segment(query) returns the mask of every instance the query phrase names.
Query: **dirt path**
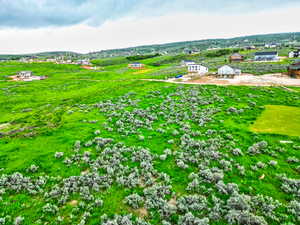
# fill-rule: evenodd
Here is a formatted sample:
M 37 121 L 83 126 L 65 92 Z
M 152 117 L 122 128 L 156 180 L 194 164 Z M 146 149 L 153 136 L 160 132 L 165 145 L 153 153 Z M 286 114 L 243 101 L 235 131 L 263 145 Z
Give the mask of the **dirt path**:
M 150 79 L 143 79 L 143 80 L 164 82 L 180 84 L 188 84 L 211 85 L 219 85 L 224 86 L 228 85 L 241 86 L 296 86 L 300 87 L 300 79 L 297 79 L 291 78 L 285 75 L 279 74 L 268 74 L 257 76 L 259 75 L 247 74 L 243 74 L 241 75 L 236 77 L 232 79 L 210 77 L 208 76 L 202 77 L 198 79 L 190 80 L 182 80 L 176 79 L 174 78 L 166 80 Z M 288 90 L 292 91 L 296 90 L 290 89 Z

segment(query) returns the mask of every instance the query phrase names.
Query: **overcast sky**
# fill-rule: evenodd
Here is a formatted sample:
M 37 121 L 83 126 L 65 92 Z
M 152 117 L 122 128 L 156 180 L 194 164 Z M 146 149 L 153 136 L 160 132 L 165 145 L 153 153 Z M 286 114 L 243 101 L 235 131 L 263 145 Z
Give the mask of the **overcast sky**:
M 63 50 L 80 52 L 84 53 L 106 49 L 129 47 L 140 45 L 213 38 L 223 38 L 257 34 L 288 32 L 299 32 L 300 0 L 0 0 L 0 54 L 31 53 L 45 51 L 59 51 Z

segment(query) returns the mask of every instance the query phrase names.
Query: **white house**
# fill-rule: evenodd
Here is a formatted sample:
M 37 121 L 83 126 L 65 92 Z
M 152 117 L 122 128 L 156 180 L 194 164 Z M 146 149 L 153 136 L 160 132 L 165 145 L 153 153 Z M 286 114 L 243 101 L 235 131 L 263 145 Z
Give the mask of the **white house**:
M 146 66 L 144 64 L 137 62 L 129 64 L 128 63 L 128 67 L 132 69 L 142 69 Z
M 279 59 L 278 52 L 257 52 L 256 51 L 254 60 L 257 61 L 278 61 Z
M 271 43 L 269 44 L 265 44 L 265 48 L 277 48 L 278 46 L 279 45 L 275 43 Z
M 17 76 L 18 77 L 23 79 L 32 77 L 32 72 L 30 71 L 22 71 L 18 73 Z
M 218 70 L 218 74 L 221 75 L 241 75 L 241 71 L 240 69 L 236 69 L 231 67 L 227 65 L 225 65 L 221 67 Z
M 199 64 L 192 64 L 188 66 L 188 72 L 191 73 L 197 73 L 203 75 L 207 73 L 208 73 L 208 68 Z
M 300 51 L 291 51 L 289 54 L 289 58 L 295 58 L 300 57 Z
M 46 62 L 51 62 L 55 63 L 56 61 L 56 59 L 52 58 L 48 58 L 50 59 L 46 59 Z
M 188 66 L 193 65 L 196 63 L 193 61 L 183 60 L 181 64 L 183 65 L 181 66 Z
M 77 60 L 77 64 L 80 65 L 91 65 L 90 60 L 88 59 L 84 59 L 82 60 Z

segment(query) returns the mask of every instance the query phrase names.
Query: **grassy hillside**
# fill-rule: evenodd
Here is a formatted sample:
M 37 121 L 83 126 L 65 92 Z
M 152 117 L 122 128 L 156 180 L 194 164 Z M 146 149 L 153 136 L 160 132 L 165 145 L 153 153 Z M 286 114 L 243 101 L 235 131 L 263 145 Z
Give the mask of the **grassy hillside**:
M 136 224 L 178 224 L 182 225 L 207 224 L 299 224 L 300 178 L 300 137 L 279 134 L 252 132 L 251 127 L 270 105 L 300 107 L 300 93 L 296 87 L 293 92 L 279 87 L 234 87 L 179 85 L 156 82 L 148 82 L 140 79 L 149 78 L 162 79 L 185 71 L 176 63 L 183 59 L 168 56 L 162 56 L 140 61 L 146 64 L 145 72 L 128 69 L 126 58 L 106 59 L 94 62 L 103 67 L 97 71 L 89 71 L 74 65 L 4 63 L 0 65 L 0 224 Z M 47 75 L 49 79 L 33 82 L 8 82 L 8 75 L 12 75 L 21 70 L 31 70 L 37 75 Z M 284 121 L 292 124 L 293 119 Z
M 105 50 L 98 52 L 94 52 L 89 54 L 90 56 L 99 57 L 124 56 L 140 54 L 167 53 L 175 55 L 177 54 L 181 54 L 188 51 L 202 51 L 211 48 L 219 48 L 238 47 L 242 47 L 254 45 L 261 45 L 273 43 L 279 43 L 285 45 L 290 45 L 290 42 L 296 42 L 299 47 L 300 40 L 300 35 L 299 31 L 294 33 L 287 33 L 271 34 L 259 35 L 245 36 L 233 38 L 225 39 L 211 39 L 191 41 L 187 41 L 154 45 L 131 47 L 132 48 L 117 49 Z

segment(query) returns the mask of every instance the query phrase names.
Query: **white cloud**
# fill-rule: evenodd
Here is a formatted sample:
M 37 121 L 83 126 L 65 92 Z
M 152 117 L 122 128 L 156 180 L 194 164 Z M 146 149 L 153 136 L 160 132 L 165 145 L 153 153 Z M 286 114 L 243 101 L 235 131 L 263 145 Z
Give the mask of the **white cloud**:
M 83 24 L 68 27 L 54 28 L 45 28 L 25 30 L 13 29 L 8 29 L 0 30 L 1 53 L 27 53 L 45 51 L 68 50 L 82 52 L 96 51 L 106 49 L 128 47 L 139 45 L 165 43 L 178 41 L 195 40 L 211 38 L 224 38 L 245 35 L 284 32 L 295 32 L 300 31 L 298 20 L 298 16 L 299 8 L 283 8 L 270 11 L 263 11 L 255 13 L 240 15 L 233 14 L 223 15 L 203 13 L 174 13 L 163 16 L 144 18 L 138 20 L 134 17 L 128 17 L 118 20 L 112 21 L 108 21 L 99 27 L 94 27 Z

